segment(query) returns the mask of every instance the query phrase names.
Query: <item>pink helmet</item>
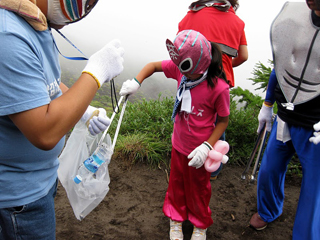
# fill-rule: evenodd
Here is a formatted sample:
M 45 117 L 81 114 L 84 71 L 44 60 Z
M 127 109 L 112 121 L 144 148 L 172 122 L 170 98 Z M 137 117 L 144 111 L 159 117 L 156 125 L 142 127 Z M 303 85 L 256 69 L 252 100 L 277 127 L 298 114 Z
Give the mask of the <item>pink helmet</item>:
M 209 41 L 200 33 L 196 31 L 192 30 L 185 30 L 178 33 L 173 43 L 168 39 L 166 41 L 166 45 L 171 59 L 178 67 L 182 74 L 202 74 L 208 69 L 211 62 L 212 57 L 211 52 L 211 45 Z

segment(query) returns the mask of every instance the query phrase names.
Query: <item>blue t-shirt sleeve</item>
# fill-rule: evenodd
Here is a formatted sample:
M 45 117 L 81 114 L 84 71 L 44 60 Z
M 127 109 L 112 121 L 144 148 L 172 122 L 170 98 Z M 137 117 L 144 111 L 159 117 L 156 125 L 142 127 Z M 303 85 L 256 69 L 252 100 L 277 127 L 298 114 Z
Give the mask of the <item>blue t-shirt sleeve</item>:
M 18 35 L 1 31 L 0 36 L 1 41 L 0 48 L 1 55 L 0 66 L 0 80 L 1 84 L 0 93 L 1 98 L 0 105 L 0 116 L 2 116 L 24 111 L 50 103 L 50 99 L 44 74 L 40 59 L 41 55 L 37 52 L 35 52 L 35 48 L 31 46 L 25 39 Z M 11 50 L 15 48 L 15 52 Z
M 274 104 L 275 100 L 275 90 L 277 83 L 277 79 L 276 74 L 274 69 L 273 69 L 269 78 L 269 80 L 266 94 L 265 101 L 270 103 L 273 104 Z

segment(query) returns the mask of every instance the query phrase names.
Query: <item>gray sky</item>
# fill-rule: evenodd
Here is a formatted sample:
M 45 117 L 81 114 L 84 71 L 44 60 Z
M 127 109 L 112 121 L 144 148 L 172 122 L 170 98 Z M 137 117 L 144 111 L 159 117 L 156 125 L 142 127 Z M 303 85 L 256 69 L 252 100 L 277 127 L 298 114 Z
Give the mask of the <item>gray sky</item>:
M 188 11 L 188 7 L 192 1 L 180 0 L 164 0 L 151 3 L 151 0 L 124 0 L 120 1 L 100 0 L 97 5 L 87 17 L 79 22 L 65 27 L 61 30 L 76 46 L 89 56 L 100 49 L 111 40 L 116 38 L 120 39 L 125 50 L 124 72 L 115 81 L 122 81 L 133 78 L 145 64 L 151 61 L 158 61 L 170 58 L 165 46 L 165 40 L 168 38 L 173 40 L 178 30 L 178 23 Z M 272 58 L 270 43 L 269 32 L 272 21 L 278 14 L 286 0 L 270 0 L 266 1 L 252 0 L 239 0 L 240 6 L 236 14 L 246 23 L 245 30 L 248 44 L 249 60 L 239 67 L 234 68 L 235 76 L 235 85 L 254 92 L 255 86 L 251 85 L 252 81 L 246 80 L 252 77 L 252 71 L 256 63 L 261 62 L 268 65 L 268 60 Z M 148 80 L 142 85 L 153 84 L 157 81 L 151 81 L 157 79 L 159 83 L 158 89 L 165 91 L 168 88 L 175 91 L 175 80 L 166 80 L 162 73 L 156 73 L 154 78 Z M 72 56 L 79 55 L 70 44 L 64 44 L 65 40 L 55 34 L 60 51 L 65 55 Z M 82 67 L 86 63 L 79 63 L 79 61 L 68 61 L 68 66 L 80 66 L 79 75 Z M 303 0 L 294 0 L 294 2 L 306 2 Z

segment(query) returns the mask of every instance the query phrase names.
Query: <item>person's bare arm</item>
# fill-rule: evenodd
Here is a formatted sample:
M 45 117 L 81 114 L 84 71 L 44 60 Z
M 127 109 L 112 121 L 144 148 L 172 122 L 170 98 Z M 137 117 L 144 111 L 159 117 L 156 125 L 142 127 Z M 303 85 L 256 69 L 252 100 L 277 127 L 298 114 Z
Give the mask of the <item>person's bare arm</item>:
M 123 59 L 124 51 L 119 40 L 115 39 L 110 42 L 90 57 L 80 77 L 69 90 L 64 84 L 60 84 L 60 88 L 64 93 L 59 97 L 51 101 L 49 104 L 15 114 L 9 115 L 9 117 L 12 121 L 32 144 L 37 147 L 44 150 L 51 150 L 60 140 L 79 120 L 83 115 L 99 87 L 121 73 L 123 69 Z
M 232 66 L 235 67 L 236 67 L 242 64 L 246 61 L 247 61 L 248 57 L 248 52 L 247 45 L 240 45 L 238 52 L 238 56 L 232 59 Z
M 207 141 L 212 147 L 215 145 L 215 144 L 220 138 L 227 128 L 229 119 L 228 115 L 227 117 L 223 117 L 217 116 L 217 122 L 215 128 L 213 132 Z
M 63 93 L 67 92 L 69 88 L 63 83 L 61 81 L 60 86 L 60 88 L 62 92 Z
M 83 73 L 75 84 L 68 90 L 64 84 L 60 86 L 64 94 L 50 102 L 49 104 L 33 109 L 19 113 L 9 115 L 9 117 L 31 143 L 37 147 L 44 150 L 51 150 L 60 140 L 79 120 L 84 113 L 96 93 L 98 87 L 96 82 L 93 77 L 88 74 Z
M 157 72 L 161 72 L 163 71 L 162 68 L 161 61 L 157 61 L 159 62 L 151 62 L 145 65 L 141 70 L 136 77 L 136 78 L 140 83 L 141 84 L 146 78 L 150 77 L 153 73 Z
M 126 80 L 127 81 L 123 82 L 122 86 L 119 93 L 122 96 L 134 94 L 140 87 L 142 83 L 146 78 L 150 77 L 153 73 L 158 72 L 162 72 L 162 62 L 160 61 L 158 62 L 151 62 L 147 64 L 143 67 L 135 78 Z

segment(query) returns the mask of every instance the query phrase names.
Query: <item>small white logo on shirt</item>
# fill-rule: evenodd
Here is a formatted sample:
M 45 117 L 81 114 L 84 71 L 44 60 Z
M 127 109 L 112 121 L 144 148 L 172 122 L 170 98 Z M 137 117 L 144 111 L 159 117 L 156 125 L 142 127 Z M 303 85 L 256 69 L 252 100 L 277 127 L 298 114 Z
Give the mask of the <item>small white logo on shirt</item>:
M 50 98 L 58 93 L 59 93 L 60 89 L 59 85 L 60 81 L 60 79 L 58 79 L 56 80 L 48 85 L 47 84 L 47 88 Z
M 201 109 L 198 109 L 198 114 L 196 115 L 202 117 L 202 113 L 205 111 Z

